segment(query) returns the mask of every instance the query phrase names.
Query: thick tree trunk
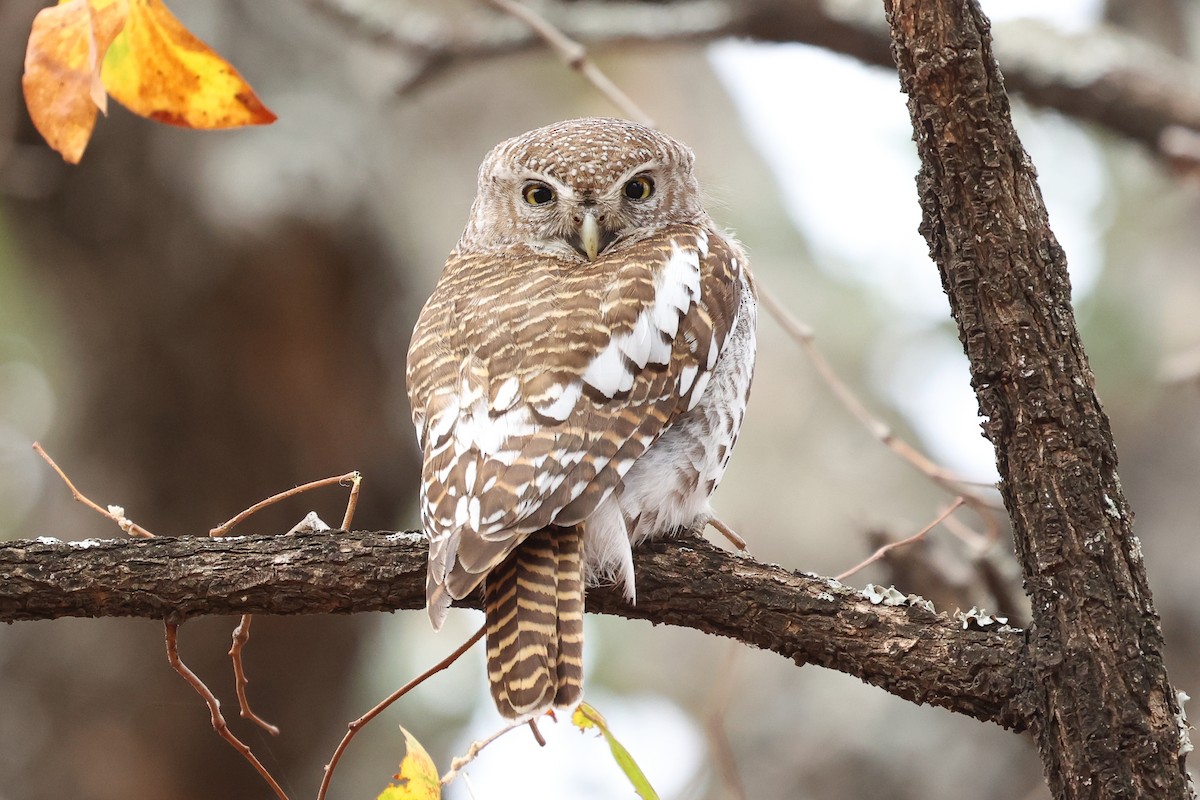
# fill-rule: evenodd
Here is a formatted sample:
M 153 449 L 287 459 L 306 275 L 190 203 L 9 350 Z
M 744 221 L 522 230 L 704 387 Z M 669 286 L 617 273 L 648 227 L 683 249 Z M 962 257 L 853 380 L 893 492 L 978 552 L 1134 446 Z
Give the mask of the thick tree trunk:
M 991 50 L 989 24 L 974 0 L 885 0 L 893 37 L 893 52 L 908 103 L 922 164 L 917 180 L 923 215 L 922 229 L 941 275 L 970 365 L 985 432 L 995 447 L 1004 496 L 1033 609 L 1028 651 L 1035 679 L 1029 690 L 1030 716 L 1050 788 L 1058 798 L 1190 798 L 1183 762 L 1178 702 L 1163 665 L 1163 638 L 1147 582 L 1139 544 L 1116 472 L 1117 458 L 1107 417 L 1102 410 L 1072 312 L 1065 255 L 1051 232 L 1033 168 L 1014 130 L 1004 84 Z

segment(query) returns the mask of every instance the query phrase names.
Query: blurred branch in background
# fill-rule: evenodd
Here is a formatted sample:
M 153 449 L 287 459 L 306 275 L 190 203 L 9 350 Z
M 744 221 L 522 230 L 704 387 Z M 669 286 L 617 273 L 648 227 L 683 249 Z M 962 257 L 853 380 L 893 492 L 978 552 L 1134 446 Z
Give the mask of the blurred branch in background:
M 1183 132 L 1200 132 L 1200 87 L 1183 59 L 1111 26 L 1096 26 L 1083 35 L 1069 35 L 1032 20 L 1000 26 L 995 33 L 996 51 L 1007 89 L 1030 102 L 1106 128 L 1175 161 L 1188 160 L 1193 150 L 1176 146 Z M 867 63 L 892 69 L 887 26 L 879 3 L 874 0 L 753 0 L 677 0 L 658 3 L 594 0 L 544 0 L 525 4 L 569 38 L 591 44 L 634 44 L 740 37 L 763 42 L 811 44 Z M 411 64 L 397 91 L 411 91 L 452 65 L 538 46 L 543 36 L 517 20 L 479 11 L 480 0 L 456 0 L 434 7 L 410 0 L 385 6 L 360 0 L 307 0 L 311 8 L 363 39 L 394 49 Z

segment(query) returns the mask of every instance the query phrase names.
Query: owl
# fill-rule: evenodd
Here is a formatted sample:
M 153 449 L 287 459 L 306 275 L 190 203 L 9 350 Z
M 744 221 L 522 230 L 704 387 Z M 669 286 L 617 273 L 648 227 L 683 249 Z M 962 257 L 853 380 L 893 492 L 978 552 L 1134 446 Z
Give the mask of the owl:
M 493 699 L 502 716 L 518 719 L 577 704 L 581 698 L 584 584 L 614 583 L 635 601 L 632 548 L 639 540 L 703 526 L 711 516 L 710 497 L 723 476 L 744 416 L 755 359 L 756 300 L 745 254 L 737 242 L 718 230 L 702 206 L 690 148 L 655 130 L 619 119 L 585 118 L 539 128 L 498 144 L 484 160 L 468 222 L 416 324 L 408 356 L 407 387 L 423 460 L 420 491 L 422 520 L 430 541 L 427 583 L 428 612 L 438 629 L 451 603 L 482 586 L 486 619 L 487 669 Z

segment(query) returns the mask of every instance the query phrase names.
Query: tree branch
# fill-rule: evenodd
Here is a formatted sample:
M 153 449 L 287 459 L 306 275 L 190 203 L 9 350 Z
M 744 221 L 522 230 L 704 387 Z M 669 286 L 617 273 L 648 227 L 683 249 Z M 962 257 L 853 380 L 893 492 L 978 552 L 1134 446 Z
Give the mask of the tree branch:
M 658 541 L 639 548 L 635 560 L 639 602 L 631 607 L 620 593 L 604 586 L 588 590 L 587 611 L 692 628 L 775 652 L 800 664 L 810 663 L 848 673 L 910 701 L 932 704 L 1011 728 L 1024 729 L 1021 695 L 1030 688 L 1024 660 L 1025 636 L 1015 630 L 964 630 L 962 622 L 915 605 L 874 605 L 863 593 L 828 579 L 793 572 L 715 547 L 699 537 Z M 68 542 L 41 540 L 0 543 L 0 623 L 77 616 L 129 616 L 178 621 L 198 615 L 343 613 L 424 608 L 427 546 L 420 534 L 355 533 L 313 533 L 270 537 L 186 538 Z
M 1008 88 L 1030 102 L 1100 126 L 1144 145 L 1154 152 L 1188 160 L 1174 143 L 1188 132 L 1200 132 L 1200 90 L 1190 63 L 1110 26 L 1099 25 L 1079 35 L 1065 34 L 1039 22 L 1021 22 L 1001 27 L 996 49 Z M 668 0 L 652 3 L 623 0 L 525 0 L 567 35 L 588 45 L 641 43 L 738 37 L 767 42 L 811 44 L 878 66 L 893 68 L 888 28 L 877 0 Z M 429 4 L 391 3 L 385 7 L 362 0 L 306 0 L 309 6 L 360 38 L 391 47 L 414 61 L 408 89 L 453 63 L 541 46 L 540 37 L 516 21 L 488 11 L 481 2 L 445 2 L 437 12 Z

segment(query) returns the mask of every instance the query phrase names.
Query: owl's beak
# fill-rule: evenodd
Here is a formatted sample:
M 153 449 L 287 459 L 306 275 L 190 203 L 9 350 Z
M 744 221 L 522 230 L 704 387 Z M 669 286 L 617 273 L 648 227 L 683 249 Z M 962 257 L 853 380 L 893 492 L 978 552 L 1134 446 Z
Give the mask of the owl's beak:
M 578 227 L 566 240 L 570 246 L 575 248 L 575 252 L 590 261 L 596 260 L 608 245 L 618 238 L 616 232 L 605 227 L 604 217 L 596 216 L 595 207 L 592 203 L 583 203 L 583 217 L 576 217 Z
M 594 261 L 597 257 L 600 248 L 601 232 L 594 212 L 589 211 L 584 215 L 579 234 L 581 246 L 589 261 Z

